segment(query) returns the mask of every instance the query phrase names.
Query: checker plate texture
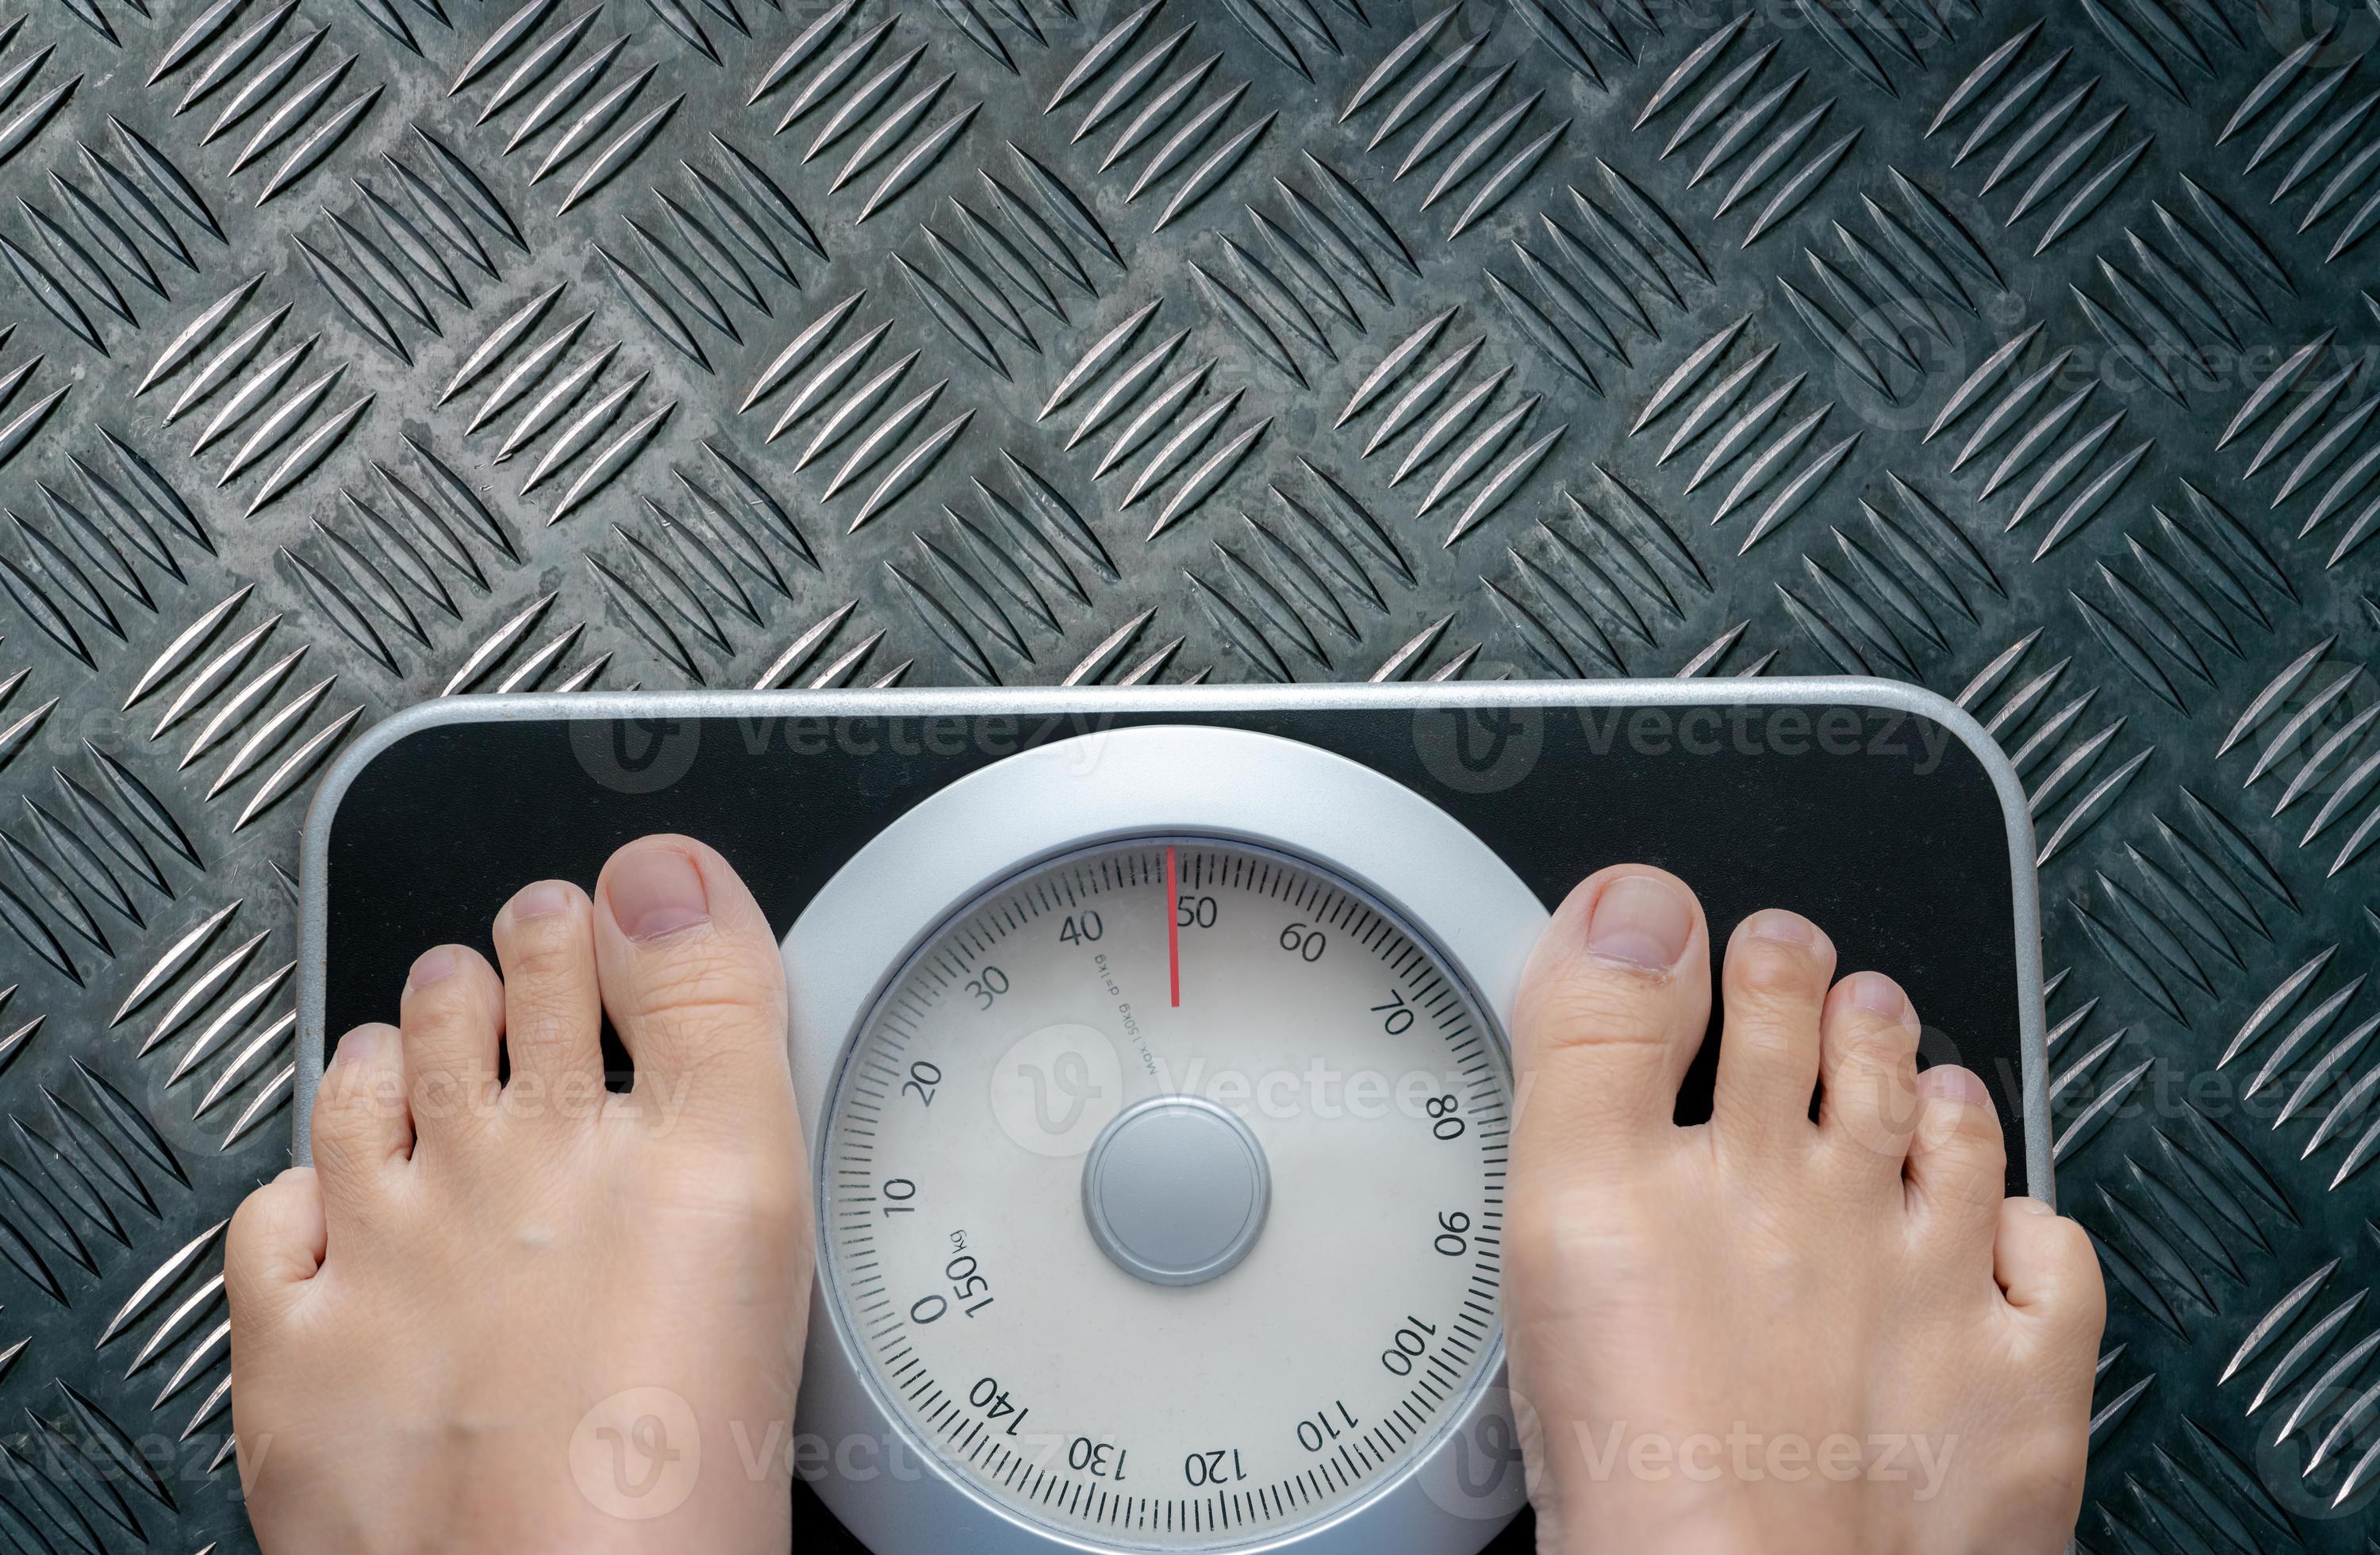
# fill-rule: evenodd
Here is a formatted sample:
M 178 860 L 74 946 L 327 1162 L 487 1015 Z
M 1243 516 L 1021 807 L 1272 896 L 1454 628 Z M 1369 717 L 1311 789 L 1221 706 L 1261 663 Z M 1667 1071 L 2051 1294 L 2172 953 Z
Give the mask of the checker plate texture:
M 248 1549 L 229 1440 L 221 1231 L 239 1195 L 284 1163 L 290 1118 L 295 838 L 311 783 L 360 727 L 418 699 L 500 689 L 1856 672 L 1910 678 L 1961 699 L 2013 752 L 2036 813 L 2046 907 L 2057 1148 L 2065 1199 L 2099 1241 L 2113 1294 L 2082 1537 L 2094 1551 L 2370 1551 L 2380 1457 L 2380 1047 L 2373 959 L 2380 791 L 2373 531 L 2379 523 L 2380 15 L 2355 0 L 11 0 L 0 6 L 0 1543 L 29 1550 Z

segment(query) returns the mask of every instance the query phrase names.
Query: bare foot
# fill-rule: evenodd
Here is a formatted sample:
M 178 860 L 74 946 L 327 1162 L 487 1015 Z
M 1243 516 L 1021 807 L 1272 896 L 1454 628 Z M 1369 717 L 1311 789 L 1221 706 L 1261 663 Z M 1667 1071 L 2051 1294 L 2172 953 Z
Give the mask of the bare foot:
M 363 1026 L 341 1040 L 312 1114 L 313 1170 L 294 1169 L 252 1195 L 233 1220 L 227 1254 L 238 1455 L 253 1525 L 268 1555 L 391 1551 L 783 1551 L 789 1539 L 790 1432 L 811 1272 L 808 1180 L 786 1054 L 784 994 L 776 940 L 745 886 L 717 852 L 683 837 L 655 836 L 624 847 L 608 861 L 592 897 L 566 881 L 527 886 L 493 921 L 502 978 L 468 947 L 439 946 L 416 961 L 401 1002 L 401 1027 Z M 604 1009 L 637 1063 L 634 1091 L 606 1095 L 598 1038 Z M 499 1038 L 511 1071 L 498 1088 Z
M 2082 1229 L 2034 1200 L 2005 1200 L 2002 1132 L 1978 1078 L 1956 1067 L 1916 1072 L 1917 1017 L 1897 983 L 1870 971 L 1834 983 L 1835 950 L 1816 926 L 1788 911 L 1762 912 L 1735 929 L 1723 965 L 1725 1023 L 1712 1122 L 1677 1128 L 1672 1105 L 1710 1014 L 1708 928 L 1698 902 L 1674 876 L 1631 865 L 1603 871 L 1580 885 L 1557 914 L 1533 961 L 1514 1022 L 1518 1084 L 1507 1335 L 1543 1551 L 1784 1555 L 2056 1555 L 2070 1538 L 2082 1501 L 2089 1402 L 2105 1299 L 2095 1257 Z M 1808 1104 L 1823 1079 L 1822 1116 L 1811 1123 Z

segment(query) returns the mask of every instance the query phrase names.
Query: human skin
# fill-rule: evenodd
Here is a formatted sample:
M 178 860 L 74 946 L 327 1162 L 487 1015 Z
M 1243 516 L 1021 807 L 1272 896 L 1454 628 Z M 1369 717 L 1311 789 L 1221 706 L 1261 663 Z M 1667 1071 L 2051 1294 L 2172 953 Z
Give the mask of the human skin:
M 1875 971 L 1837 979 L 1835 947 L 1816 924 L 1783 909 L 1755 914 L 1732 930 L 1719 978 L 1724 1020 L 1711 1121 L 1677 1127 L 1674 1104 L 1712 1010 L 1709 925 L 1686 884 L 1655 869 L 1624 865 L 1592 876 L 1560 906 L 1532 960 L 1515 1016 L 1516 1115 L 1509 1234 L 1508 1344 L 1541 1551 L 1716 1555 L 2058 1555 L 2079 1515 L 2104 1289 L 2088 1236 L 2041 1201 L 2003 1197 L 2007 1159 L 1998 1115 L 1979 1077 L 1955 1066 L 1917 1072 L 1918 1016 L 1897 982 Z
M 315 1161 L 257 1190 L 234 1219 L 226 1258 L 241 1481 L 266 1555 L 566 1551 L 774 1555 L 789 1548 L 792 1421 L 811 1272 L 810 1193 L 785 1049 L 786 1004 L 776 941 L 747 889 L 717 853 L 686 837 L 656 836 L 615 853 L 589 893 L 561 881 L 525 886 L 492 923 L 496 968 L 466 946 L 433 946 L 414 963 L 395 1023 L 346 1033 L 323 1077 L 311 1128 Z M 1996 1111 L 1972 1073 L 1916 1067 L 1917 1014 L 1896 982 L 1872 971 L 1837 980 L 1833 944 L 1805 917 L 1772 909 L 1735 926 L 1718 982 L 1726 1012 L 1712 1121 L 1681 1129 L 1671 1114 L 1712 1006 L 1709 925 L 1684 882 L 1642 865 L 1594 875 L 1561 905 L 1531 962 L 1513 1020 L 1517 1112 L 1506 1247 L 1509 1368 L 1545 1554 L 2054 1555 L 2078 1515 L 2103 1289 L 2087 1237 L 2040 1202 L 2002 1198 L 2006 1158 Z M 633 1090 L 604 1091 L 599 1032 L 606 1011 L 637 1065 Z

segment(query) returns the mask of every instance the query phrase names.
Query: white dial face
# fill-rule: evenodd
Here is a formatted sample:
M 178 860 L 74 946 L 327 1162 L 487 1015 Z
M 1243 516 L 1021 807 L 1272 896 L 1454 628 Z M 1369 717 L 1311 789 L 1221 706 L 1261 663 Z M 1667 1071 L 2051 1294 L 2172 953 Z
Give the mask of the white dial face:
M 953 913 L 897 973 L 860 1028 L 837 1083 L 821 1164 L 827 1285 L 855 1348 L 890 1407 L 978 1494 L 1025 1519 L 1097 1545 L 1215 1549 L 1258 1543 L 1344 1511 L 1390 1483 L 1463 1409 L 1499 1350 L 1500 1257 L 1512 1082 L 1494 1023 L 1438 950 L 1365 893 L 1314 864 L 1264 847 L 1208 837 L 1146 836 L 1097 845 L 1027 869 Z

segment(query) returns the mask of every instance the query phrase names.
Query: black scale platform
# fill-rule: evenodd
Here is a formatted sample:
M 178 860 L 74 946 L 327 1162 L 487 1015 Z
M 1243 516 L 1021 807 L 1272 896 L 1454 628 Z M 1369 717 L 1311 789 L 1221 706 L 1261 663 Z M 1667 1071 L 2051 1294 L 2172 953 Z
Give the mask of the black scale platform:
M 1900 978 L 1926 1020 L 1925 1059 L 1961 1061 L 1987 1079 L 2011 1142 L 2010 1192 L 2025 1192 L 2020 899 L 2030 911 L 2031 883 L 2012 875 L 2009 821 L 1988 765 L 1944 723 L 1892 707 L 1859 704 L 1857 686 L 1839 681 L 1805 699 L 1694 707 L 1635 705 L 1606 689 L 1599 706 L 1415 706 L 1413 693 L 1326 692 L 1299 706 L 1253 707 L 1246 693 L 1014 697 L 1002 706 L 929 693 L 720 701 L 696 699 L 622 704 L 627 716 L 562 722 L 549 704 L 524 717 L 488 717 L 503 704 L 455 704 L 372 752 L 308 828 L 327 866 L 319 939 L 325 959 L 319 1033 L 391 1016 L 411 958 L 442 940 L 487 946 L 489 920 L 519 884 L 546 876 L 590 883 L 612 849 L 650 831 L 680 831 L 711 842 L 743 872 L 781 936 L 824 881 L 893 817 L 1002 754 L 1103 729 L 1162 722 L 1232 725 L 1303 741 L 1356 759 L 1421 792 L 1488 842 L 1550 907 L 1583 876 L 1612 861 L 1644 860 L 1676 871 L 1702 894 L 1718 942 L 1744 914 L 1772 904 L 1799 909 L 1826 926 L 1847 969 L 1874 966 Z M 808 1549 L 857 1549 L 804 1488 L 796 1496 Z M 1706 1115 L 1713 1050 L 1706 1045 L 1681 1104 L 1682 1122 Z M 1501 1555 L 1531 1548 L 1525 1519 L 1493 1547 Z

